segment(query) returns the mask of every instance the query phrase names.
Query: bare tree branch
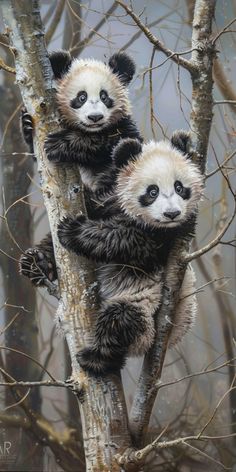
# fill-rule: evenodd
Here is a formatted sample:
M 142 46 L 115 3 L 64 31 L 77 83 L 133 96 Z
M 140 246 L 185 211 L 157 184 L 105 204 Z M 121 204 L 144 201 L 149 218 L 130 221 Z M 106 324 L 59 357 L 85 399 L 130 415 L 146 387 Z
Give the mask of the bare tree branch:
M 50 24 L 45 35 L 45 40 L 46 44 L 49 44 L 57 28 L 62 16 L 64 10 L 65 4 L 65 0 L 60 0 L 57 4 L 57 6 L 54 15 Z
M 168 48 L 157 38 L 153 34 L 149 29 L 140 19 L 129 6 L 128 6 L 121 0 L 115 0 L 127 13 L 134 21 L 136 24 L 143 32 L 150 42 L 154 45 L 156 49 L 164 53 L 168 57 L 169 57 L 176 63 L 188 70 L 192 74 L 197 73 L 197 65 L 192 63 L 192 62 L 183 58 L 178 55 L 178 53 L 173 51 Z
M 234 211 L 230 218 L 225 225 L 221 230 L 217 236 L 208 244 L 202 248 L 194 252 L 189 254 L 185 257 L 185 261 L 188 263 L 197 258 L 208 252 L 212 249 L 218 244 L 220 243 L 222 238 L 230 226 L 236 214 L 236 206 L 234 210 Z
M 16 74 L 15 68 L 13 68 L 10 66 L 6 64 L 5 63 L 1 57 L 0 60 L 0 69 L 2 69 L 13 74 Z
M 30 436 L 32 436 L 38 441 L 44 445 L 48 445 L 57 459 L 58 464 L 62 466 L 64 470 L 79 470 L 84 469 L 83 458 L 83 453 L 79 444 L 75 442 L 73 431 L 69 429 L 60 433 L 53 428 L 48 420 L 31 409 L 26 396 L 22 398 L 17 386 L 11 389 L 11 390 L 16 401 L 21 407 L 26 416 L 27 417 L 12 415 L 0 414 L 0 424 L 2 423 L 11 427 L 22 428 L 26 430 Z M 1 370 L 2 374 L 7 381 L 12 383 L 17 381 L 13 377 L 2 369 Z
M 46 372 L 53 382 L 54 381 L 56 380 L 54 378 L 48 370 L 44 368 L 44 367 L 39 361 L 35 359 L 31 356 L 26 353 L 23 352 L 13 348 L 5 346 L 0 346 L 0 350 L 4 350 L 13 352 L 18 354 L 23 357 L 24 357 L 30 360 L 34 363 L 36 364 L 42 369 Z
M 214 45 L 216 42 L 220 37 L 220 36 L 226 32 L 227 32 L 227 31 L 232 24 L 236 21 L 236 18 L 233 19 L 229 22 L 228 23 L 214 38 L 212 42 L 213 42 Z
M 226 105 L 224 104 L 228 105 L 227 104 L 231 105 L 236 106 L 236 100 L 216 100 L 218 101 L 214 101 L 214 105 L 222 104 Z
M 206 175 L 206 179 L 210 178 L 211 177 L 217 173 L 217 172 L 221 171 L 230 160 L 235 156 L 236 152 L 236 150 L 234 150 L 228 157 L 224 159 L 223 163 L 217 167 L 216 168 L 216 169 L 211 172 L 207 174 Z
M 197 435 L 187 436 L 183 438 L 179 438 L 172 440 L 160 442 L 160 438 L 162 437 L 168 428 L 168 424 L 165 428 L 155 440 L 150 444 L 149 444 L 142 449 L 135 451 L 131 449 L 125 451 L 125 454 L 116 456 L 118 464 L 125 466 L 130 463 L 140 464 L 144 464 L 144 461 L 149 454 L 154 451 L 159 449 L 166 448 L 175 447 L 180 444 L 182 444 L 191 447 L 188 443 L 189 441 L 210 440 L 217 440 L 221 439 L 232 438 L 236 436 L 236 433 L 226 435 L 216 436 L 207 436 L 203 434 L 206 429 L 215 417 L 221 405 L 227 396 L 235 390 L 236 386 L 234 385 L 236 376 L 232 380 L 230 387 L 221 397 L 209 418 L 200 431 Z M 225 470 L 232 470 L 226 467 L 220 462 L 216 460 L 207 454 L 208 458 L 214 462 L 221 465 Z M 201 454 L 206 455 L 204 452 L 198 449 L 198 452 Z
M 235 106 L 234 104 L 236 101 L 236 92 L 233 87 L 233 86 L 229 81 L 223 69 L 223 67 L 219 59 L 215 59 L 214 61 L 213 70 L 213 75 L 215 82 L 218 87 L 224 98 L 227 102 L 233 112 L 236 112 Z
M 86 45 L 88 45 L 91 40 L 97 33 L 106 22 L 108 18 L 112 15 L 112 13 L 116 10 L 117 6 L 116 2 L 113 2 L 111 6 L 104 14 L 102 18 L 91 30 L 87 36 L 76 45 L 71 48 L 70 51 L 74 53 L 76 52 L 80 54 L 82 52 Z
M 127 49 L 142 35 L 143 31 L 139 29 L 122 47 L 122 49 L 123 51 Z M 173 13 L 173 11 L 169 11 L 168 13 L 160 17 L 156 20 L 146 25 L 145 26 L 149 28 L 155 26 L 165 19 L 172 15 Z

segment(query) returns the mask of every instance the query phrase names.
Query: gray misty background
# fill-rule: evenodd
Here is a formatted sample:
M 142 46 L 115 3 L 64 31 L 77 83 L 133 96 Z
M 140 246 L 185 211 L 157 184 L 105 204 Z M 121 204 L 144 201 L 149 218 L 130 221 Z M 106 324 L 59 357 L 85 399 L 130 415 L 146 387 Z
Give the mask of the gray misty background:
M 148 72 L 153 50 L 152 46 L 142 33 L 136 38 L 139 30 L 121 8 L 117 7 L 85 46 L 77 51 L 81 58 L 92 57 L 104 61 L 117 50 L 124 49 L 133 57 L 137 65 L 136 75 L 130 86 L 130 96 L 134 116 L 146 140 L 168 138 L 175 129 L 188 129 L 191 104 L 191 83 L 188 73 L 174 64 L 157 50 L 151 67 L 156 67 L 152 72 L 154 119 L 151 127 L 150 104 L 150 77 Z M 168 353 L 163 374 L 163 381 L 172 380 L 192 372 L 199 371 L 219 358 L 223 363 L 233 351 L 233 338 L 235 334 L 235 250 L 232 246 L 220 245 L 193 264 L 197 277 L 199 311 L 195 325 L 179 346 Z M 30 206 L 19 201 L 14 207 L 23 207 L 22 214 L 12 214 L 12 238 L 2 230 L 0 248 L 5 247 L 5 239 L 8 238 L 8 254 L 15 254 L 15 242 L 21 241 L 21 250 L 27 249 L 28 235 L 32 232 L 33 242 L 38 242 L 49 230 L 40 191 L 36 165 L 32 166 L 30 157 L 16 153 L 24 152 L 18 132 L 18 123 L 20 100 L 12 75 L 0 70 L 0 105 L 1 159 L 0 188 L 1 213 L 17 200 L 13 191 L 6 199 L 6 188 L 14 186 L 14 176 L 16 172 L 29 176 L 27 193 L 20 191 L 21 198 L 28 193 Z M 15 348 L 20 342 L 20 349 L 27 352 L 29 337 L 33 336 L 37 357 L 57 379 L 69 375 L 68 356 L 63 339 L 54 327 L 55 300 L 43 289 L 34 290 L 27 281 L 23 281 L 6 266 L 6 255 L 0 254 L 1 279 L 0 292 L 1 321 L 0 330 L 19 310 L 18 324 L 21 334 L 11 326 L 11 333 L 1 339 L 0 345 L 10 345 L 13 335 Z M 151 439 L 168 423 L 172 425 L 173 433 L 181 431 L 185 433 L 204 421 L 227 389 L 232 375 L 228 369 L 212 375 L 195 377 L 190 383 L 185 382 L 160 390 L 152 417 L 150 432 Z M 156 22 L 150 29 L 173 51 L 185 51 L 191 48 L 191 26 L 189 22 L 189 2 L 184 0 L 135 0 L 132 5 L 136 13 L 142 13 L 142 20 L 148 24 Z M 95 29 L 113 3 L 109 0 L 92 0 L 81 3 L 79 14 L 81 21 L 76 17 L 79 1 L 66 2 L 62 15 L 48 47 L 50 52 L 70 44 L 74 48 Z M 193 245 L 194 249 L 202 247 L 216 235 L 225 219 L 230 216 L 233 209 L 232 197 L 220 172 L 206 180 L 205 196 L 201 204 L 196 238 Z M 235 148 L 235 109 L 223 104 L 215 105 L 209 149 L 208 173 L 212 172 Z M 68 423 L 73 428 L 73 399 L 61 389 L 43 387 L 35 401 L 41 404 L 41 411 L 57 431 L 62 431 Z M 222 35 L 218 43 L 220 62 L 227 81 L 225 85 L 236 89 L 235 79 L 236 69 L 235 53 L 236 37 L 232 25 L 232 33 Z M 14 462 L 4 464 L 5 470 L 30 470 L 26 463 L 22 469 L 22 453 L 18 445 L 25 442 L 22 428 L 12 428 L 1 420 L 0 414 L 0 442 L 5 438 L 13 442 L 16 457 Z M 227 395 L 212 425 L 211 432 L 227 434 L 236 420 L 236 399 Z M 130 406 L 141 363 L 140 359 L 130 359 L 123 373 L 128 410 Z M 217 1 L 215 30 L 219 32 L 236 14 L 236 2 L 229 0 Z M 11 308 L 10 313 L 4 303 L 18 305 L 17 298 L 22 290 L 30 294 L 34 307 L 30 315 L 36 320 L 30 332 L 25 311 Z M 41 456 L 41 469 L 53 471 L 61 471 L 49 447 L 45 447 Z M 41 13 L 47 31 L 59 2 L 42 1 Z M 9 359 L 10 354 L 3 351 L 1 357 L 12 369 L 16 368 L 28 369 L 21 357 L 16 356 L 12 365 Z M 0 40 L 0 55 L 9 64 L 13 64 L 11 55 Z M 15 401 L 2 389 L 0 396 L 2 409 Z M 235 222 L 224 239 L 228 241 L 235 237 Z M 215 100 L 224 100 L 220 88 L 215 86 L 214 93 Z M 29 449 L 37 443 L 34 439 L 24 445 L 31 461 Z M 233 182 L 233 158 L 228 169 Z M 31 217 L 24 217 L 25 206 L 30 209 Z M 8 410 L 11 414 L 19 414 L 19 407 Z M 10 185 L 4 182 L 11 175 Z M 26 302 L 25 308 L 32 309 Z

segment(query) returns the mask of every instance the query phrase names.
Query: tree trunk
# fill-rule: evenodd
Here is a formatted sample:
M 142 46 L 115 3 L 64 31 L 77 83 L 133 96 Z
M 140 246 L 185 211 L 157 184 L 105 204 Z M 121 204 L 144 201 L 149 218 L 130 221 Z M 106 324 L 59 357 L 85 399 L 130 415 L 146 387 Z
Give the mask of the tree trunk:
M 165 355 L 172 326 L 171 320 L 173 320 L 181 286 L 187 265 L 184 261 L 186 254 L 189 250 L 189 243 L 179 240 L 169 256 L 168 265 L 165 272 L 165 287 L 162 306 L 158 314 L 156 326 L 156 342 L 145 358 L 138 385 L 133 402 L 130 419 L 131 428 L 137 445 L 141 444 L 148 426 L 152 410 L 158 391 L 158 380 L 161 376 Z M 208 144 L 213 112 L 213 100 L 212 93 L 213 83 L 212 74 L 213 60 L 215 56 L 215 47 L 211 37 L 216 0 L 196 0 L 193 21 L 192 44 L 192 51 L 191 63 L 194 68 L 191 73 L 193 87 L 192 92 L 192 106 L 190 124 L 191 135 L 193 144 L 194 159 L 203 173 L 206 166 Z
M 74 388 L 77 393 L 81 415 L 87 471 L 92 472 L 115 470 L 120 470 L 117 464 L 112 465 L 114 453 L 121 451 L 130 445 L 130 437 L 127 425 L 127 412 L 120 377 L 115 376 L 98 381 L 91 378 L 85 373 L 81 371 L 75 357 L 78 350 L 85 344 L 86 334 L 91 332 L 92 318 L 97 311 L 96 289 L 97 285 L 94 276 L 93 266 L 88 262 L 65 251 L 58 242 L 56 229 L 59 220 L 65 213 L 75 214 L 84 209 L 80 178 L 78 170 L 74 165 L 67 169 L 51 166 L 44 155 L 43 144 L 47 133 L 58 127 L 55 112 L 55 97 L 51 69 L 44 43 L 38 1 L 19 0 L 3 0 L 2 5 L 4 20 L 9 32 L 10 41 L 16 52 L 16 76 L 21 92 L 24 103 L 34 120 L 36 130 L 34 144 L 42 186 L 42 190 L 51 228 L 58 271 L 61 296 L 58 311 L 58 317 L 64 330 L 70 352 L 72 367 L 72 376 L 74 380 Z M 80 193 L 73 194 L 74 185 L 80 189 Z

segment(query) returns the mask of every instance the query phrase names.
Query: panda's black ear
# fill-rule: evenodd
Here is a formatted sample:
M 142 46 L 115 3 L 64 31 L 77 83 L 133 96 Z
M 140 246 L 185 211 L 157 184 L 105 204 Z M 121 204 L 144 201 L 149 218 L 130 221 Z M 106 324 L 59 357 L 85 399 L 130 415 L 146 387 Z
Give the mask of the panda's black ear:
M 117 74 L 119 78 L 123 85 L 128 85 L 132 79 L 134 75 L 135 71 L 135 65 L 133 61 L 127 54 L 123 52 L 119 52 L 112 55 L 109 61 L 109 66 L 114 74 Z
M 71 65 L 72 61 L 71 55 L 68 51 L 61 50 L 57 51 L 56 51 L 49 54 L 49 58 L 53 71 L 56 80 L 57 79 L 61 79 L 68 71 Z
M 191 149 L 192 143 L 191 139 L 190 134 L 189 132 L 183 130 L 179 130 L 174 132 L 171 138 L 171 142 L 172 146 L 182 153 L 186 155 L 186 157 L 191 157 Z
M 128 138 L 120 141 L 118 145 L 115 148 L 113 152 L 113 158 L 116 168 L 119 169 L 125 166 L 131 161 L 135 161 L 137 157 L 142 151 L 142 145 L 139 140 L 135 139 Z

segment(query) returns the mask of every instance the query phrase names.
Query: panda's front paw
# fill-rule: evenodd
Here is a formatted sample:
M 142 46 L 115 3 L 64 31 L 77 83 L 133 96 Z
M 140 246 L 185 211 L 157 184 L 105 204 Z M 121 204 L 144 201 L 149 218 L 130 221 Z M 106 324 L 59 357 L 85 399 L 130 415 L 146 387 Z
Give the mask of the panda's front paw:
M 46 278 L 50 281 L 54 281 L 57 277 L 55 265 L 47 256 L 47 254 L 40 250 L 36 248 L 30 248 L 20 257 L 19 265 L 20 273 L 25 276 L 28 277 L 35 286 L 43 286 L 45 283 Z
M 62 132 L 57 132 L 53 133 L 49 133 L 47 137 L 44 144 L 44 148 L 48 159 L 51 161 L 55 162 L 59 162 L 63 161 L 63 145 Z
M 84 215 L 80 215 L 76 218 L 68 217 L 64 217 L 59 223 L 57 232 L 59 241 L 65 248 L 69 248 L 74 244 L 76 237 L 78 237 L 80 233 L 82 226 L 87 220 L 87 219 Z
M 71 236 L 71 228 L 73 225 L 74 219 L 71 217 L 65 217 L 59 222 L 58 226 L 57 231 L 58 238 L 60 242 L 64 247 L 68 247 L 68 243 L 70 242 Z

